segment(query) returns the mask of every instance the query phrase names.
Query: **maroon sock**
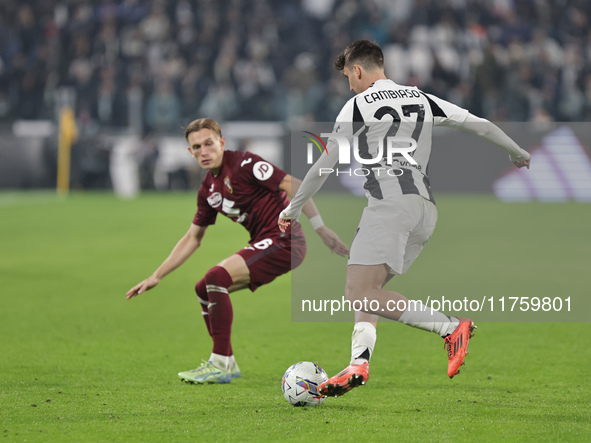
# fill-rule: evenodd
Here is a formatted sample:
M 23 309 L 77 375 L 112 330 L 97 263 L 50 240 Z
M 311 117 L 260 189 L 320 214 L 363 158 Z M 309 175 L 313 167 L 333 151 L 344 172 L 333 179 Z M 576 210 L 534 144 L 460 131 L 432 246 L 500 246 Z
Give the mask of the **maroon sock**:
M 206 287 L 205 279 L 201 279 L 196 285 L 195 288 L 196 293 L 199 299 L 200 304 L 202 309 L 202 315 L 208 332 L 211 337 L 212 335 L 209 317 L 209 313 L 208 306 L 209 302 Z
M 232 283 L 232 279 L 228 272 L 222 266 L 215 266 L 208 271 L 204 278 L 206 285 L 206 289 L 209 301 L 209 318 L 211 334 L 214 342 L 213 353 L 224 356 L 232 356 L 231 337 L 231 329 L 233 318 L 233 310 L 228 290 Z

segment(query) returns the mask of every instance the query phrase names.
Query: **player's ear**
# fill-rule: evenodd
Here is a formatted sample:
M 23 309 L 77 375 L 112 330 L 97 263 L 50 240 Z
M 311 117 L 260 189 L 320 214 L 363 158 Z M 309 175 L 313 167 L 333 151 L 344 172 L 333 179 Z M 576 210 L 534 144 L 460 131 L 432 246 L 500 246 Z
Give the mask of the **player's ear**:
M 362 69 L 360 65 L 354 65 L 353 68 L 355 76 L 357 79 L 361 79 L 362 73 Z
M 220 144 L 222 148 L 222 151 L 225 147 L 225 137 L 221 137 L 220 140 Z

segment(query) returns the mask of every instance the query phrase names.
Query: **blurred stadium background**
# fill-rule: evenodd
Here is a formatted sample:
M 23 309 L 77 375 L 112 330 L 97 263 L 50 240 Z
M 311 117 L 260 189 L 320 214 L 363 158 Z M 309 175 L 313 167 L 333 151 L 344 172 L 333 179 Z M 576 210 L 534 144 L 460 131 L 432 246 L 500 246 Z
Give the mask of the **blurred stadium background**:
M 7 441 L 358 441 L 361 434 L 367 441 L 490 441 L 492 436 L 514 440 L 590 441 L 589 322 L 589 281 L 591 204 L 504 204 L 486 193 L 510 200 L 591 201 L 591 23 L 591 1 L 565 0 L 0 0 L 0 337 L 0 430 Z M 279 388 L 284 369 L 297 360 L 319 361 L 332 376 L 349 357 L 349 322 L 301 324 L 317 317 L 295 318 L 298 296 L 341 299 L 345 268 L 315 237 L 307 223 L 309 253 L 301 267 L 251 295 L 234 296 L 233 340 L 245 378 L 215 388 L 218 395 L 177 382 L 175 372 L 191 367 L 211 350 L 192 287 L 199 275 L 247 242 L 247 233 L 220 216 L 210 240 L 156 292 L 126 304 L 124 292 L 161 262 L 192 218 L 201 173 L 185 150 L 184 125 L 204 115 L 220 121 L 230 148 L 252 150 L 301 177 L 304 148 L 300 129 L 314 131 L 315 124 L 332 121 L 351 94 L 345 79 L 331 67 L 335 54 L 359 37 L 378 41 L 386 52 L 387 74 L 399 83 L 415 85 L 496 122 L 535 156 L 530 171 L 515 170 L 500 150 L 462 131 L 438 131 L 429 171 L 441 215 L 437 234 L 410 273 L 396 282 L 396 290 L 416 299 L 428 297 L 572 296 L 570 323 L 545 323 L 542 315 L 524 320 L 511 311 L 497 323 L 481 321 L 466 371 L 451 383 L 444 374 L 446 363 L 439 338 L 384 321 L 368 386 L 315 410 L 294 409 L 284 401 Z M 353 237 L 363 199 L 344 193 L 317 197 L 325 220 L 347 242 Z M 66 200 L 55 196 L 59 148 L 65 149 L 72 142 L 69 187 L 75 191 Z M 329 190 L 346 189 L 346 183 L 331 179 Z M 145 191 L 138 199 L 120 200 L 112 192 L 129 197 Z M 330 346 L 317 346 L 319 336 Z
M 567 122 L 586 122 L 591 116 L 591 4 L 576 0 L 416 0 L 281 0 L 233 0 L 218 2 L 211 0 L 0 0 L 0 188 L 26 189 L 55 188 L 60 127 L 72 138 L 70 188 L 75 189 L 115 189 L 119 194 L 131 196 L 142 190 L 196 189 L 200 178 L 199 170 L 184 149 L 183 127 L 195 118 L 206 116 L 220 120 L 231 149 L 251 149 L 288 170 L 290 166 L 290 130 L 294 124 L 332 121 L 351 94 L 346 81 L 331 65 L 335 55 L 350 42 L 361 37 L 377 41 L 385 49 L 387 74 L 401 84 L 415 85 L 496 122 L 519 122 L 512 133 L 527 150 L 537 146 L 552 151 L 544 137 Z M 461 135 L 441 133 L 437 141 L 445 148 L 434 152 L 433 182 L 436 192 L 490 192 L 508 167 L 507 160 L 494 149 L 471 150 L 475 137 L 464 140 Z M 557 161 L 548 155 L 539 179 L 554 190 L 544 198 L 589 200 L 591 172 L 583 125 L 571 124 L 567 139 L 575 144 L 570 164 L 585 164 L 576 184 L 564 184 L 563 173 L 552 166 Z M 534 190 L 517 192 L 518 200 L 539 197 L 535 184 L 525 184 Z M 64 118 L 63 109 L 72 109 L 74 119 Z M 448 166 L 467 175 L 450 174 Z M 506 186 L 520 186 L 518 177 Z M 481 174 L 471 166 L 478 162 Z

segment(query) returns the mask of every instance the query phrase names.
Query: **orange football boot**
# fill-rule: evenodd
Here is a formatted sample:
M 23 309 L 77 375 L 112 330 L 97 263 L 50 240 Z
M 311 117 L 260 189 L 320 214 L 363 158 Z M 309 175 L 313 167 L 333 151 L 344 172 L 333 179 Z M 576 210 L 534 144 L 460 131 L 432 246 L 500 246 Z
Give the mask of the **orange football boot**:
M 352 389 L 366 383 L 369 377 L 369 363 L 366 362 L 360 365 L 350 365 L 336 375 L 320 385 L 318 389 L 319 393 L 323 395 L 337 397 L 343 395 Z
M 452 378 L 459 373 L 459 368 L 464 364 L 464 360 L 467 353 L 468 346 L 470 339 L 474 334 L 476 327 L 470 319 L 464 318 L 459 318 L 460 323 L 453 333 L 446 337 L 445 338 L 445 348 L 447 349 L 448 357 L 448 376 Z

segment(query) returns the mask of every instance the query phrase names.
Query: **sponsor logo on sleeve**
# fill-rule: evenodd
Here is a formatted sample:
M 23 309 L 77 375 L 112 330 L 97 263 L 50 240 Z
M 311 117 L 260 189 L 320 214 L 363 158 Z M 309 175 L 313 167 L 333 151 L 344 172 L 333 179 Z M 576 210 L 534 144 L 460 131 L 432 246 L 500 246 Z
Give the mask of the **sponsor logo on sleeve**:
M 264 181 L 270 178 L 273 174 L 274 170 L 273 166 L 269 163 L 264 161 L 260 161 L 255 163 L 253 167 L 253 173 L 256 178 L 261 181 Z
M 216 208 L 220 206 L 222 202 L 222 198 L 221 193 L 217 192 L 216 192 L 212 194 L 206 199 L 211 207 Z

